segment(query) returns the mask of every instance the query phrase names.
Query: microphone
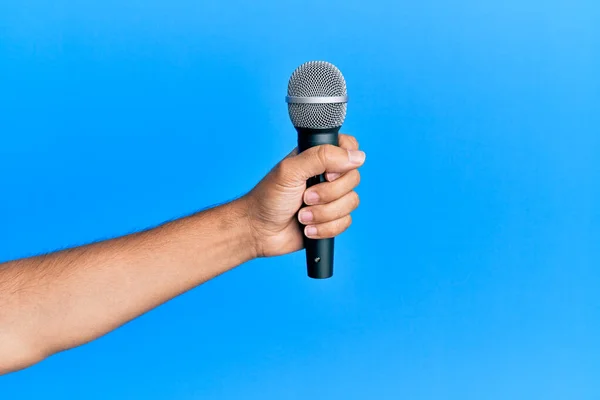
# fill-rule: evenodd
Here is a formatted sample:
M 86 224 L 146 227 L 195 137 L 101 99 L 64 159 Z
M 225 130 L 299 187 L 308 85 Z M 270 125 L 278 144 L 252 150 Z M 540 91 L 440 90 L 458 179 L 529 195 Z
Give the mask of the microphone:
M 286 100 L 291 121 L 298 133 L 298 151 L 301 152 L 315 146 L 327 144 L 338 146 L 338 133 L 345 119 L 348 99 L 345 79 L 337 67 L 330 63 L 322 61 L 310 61 L 299 66 L 293 73 L 289 81 Z M 310 278 L 321 279 L 330 278 L 333 274 L 334 252 L 334 238 L 324 239 L 311 239 L 304 236 L 304 243 L 306 251 L 307 273 Z M 325 176 L 321 175 L 308 179 L 307 188 L 326 181 Z

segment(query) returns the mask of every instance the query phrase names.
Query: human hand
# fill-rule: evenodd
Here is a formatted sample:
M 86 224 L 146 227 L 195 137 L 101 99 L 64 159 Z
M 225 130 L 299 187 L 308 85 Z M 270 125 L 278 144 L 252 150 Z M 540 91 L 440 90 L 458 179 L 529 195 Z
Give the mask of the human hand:
M 257 256 L 266 257 L 287 254 L 303 248 L 303 233 L 298 223 L 304 224 L 304 233 L 308 238 L 321 239 L 333 237 L 345 231 L 351 224 L 351 213 L 359 204 L 359 195 L 354 191 L 360 180 L 359 167 L 364 163 L 365 153 L 359 150 L 357 140 L 352 136 L 339 134 L 339 147 L 328 145 L 313 147 L 297 155 L 297 149 L 285 158 L 251 191 L 242 200 L 246 203 Z M 326 172 L 326 181 L 306 189 L 306 179 Z M 298 213 L 304 202 L 307 206 Z
M 54 353 L 81 345 L 99 337 L 172 298 L 253 258 L 280 255 L 299 250 L 303 247 L 303 233 L 298 220 L 306 225 L 304 231 L 308 237 L 317 239 L 333 237 L 347 229 L 351 221 L 349 214 L 358 206 L 358 196 L 354 190 L 360 178 L 357 168 L 363 164 L 365 156 L 352 136 L 339 135 L 339 147 L 328 145 L 312 148 L 298 155 L 294 152 L 279 163 L 252 191 L 238 200 L 168 223 L 147 231 L 41 256 L 0 264 L 0 297 L 3 309 L 0 313 L 0 374 L 27 367 Z M 326 181 L 306 189 L 306 179 L 326 172 Z

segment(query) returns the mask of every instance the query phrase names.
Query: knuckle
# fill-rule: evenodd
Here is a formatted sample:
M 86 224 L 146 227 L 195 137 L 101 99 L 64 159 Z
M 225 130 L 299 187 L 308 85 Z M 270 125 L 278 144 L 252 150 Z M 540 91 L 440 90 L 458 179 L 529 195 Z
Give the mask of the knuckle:
M 351 196 L 351 203 L 352 209 L 355 209 L 359 206 L 360 202 L 360 198 L 357 192 L 353 191 L 350 196 Z
M 326 146 L 319 146 L 318 150 L 317 151 L 317 157 L 322 161 L 326 160 L 327 156 L 327 150 Z
M 341 147 L 352 149 L 358 149 L 359 145 L 358 141 L 357 140 L 354 136 L 347 134 L 340 133 L 339 135 L 339 139 Z
M 354 187 L 358 186 L 360 184 L 361 180 L 361 175 L 359 171 L 358 170 L 354 170 L 353 173 L 353 178 L 352 176 L 354 183 Z
M 319 236 L 323 238 L 327 238 L 334 237 L 342 233 L 347 230 L 350 225 L 352 220 L 350 215 L 346 215 L 346 216 L 330 223 L 324 224 L 319 227 Z
M 352 222 L 352 218 L 351 215 L 347 215 L 344 219 L 342 225 L 343 229 L 341 230 L 343 231 L 349 228 Z
M 348 215 L 336 221 L 336 222 L 332 228 L 332 230 L 331 235 L 334 236 L 338 235 L 342 233 L 346 230 L 347 230 L 350 225 L 351 221 L 351 217 Z
M 333 158 L 333 153 L 335 152 L 335 148 L 333 145 L 327 144 L 319 147 L 318 154 L 318 156 L 323 163 L 327 163 L 329 161 Z
M 328 224 L 326 225 L 325 225 L 319 230 L 322 237 L 327 238 L 329 238 L 335 236 L 335 233 L 333 227 L 329 226 L 329 224 Z
M 290 172 L 291 172 L 290 163 L 289 159 L 285 159 L 280 162 L 275 171 L 275 175 L 280 178 L 289 176 Z

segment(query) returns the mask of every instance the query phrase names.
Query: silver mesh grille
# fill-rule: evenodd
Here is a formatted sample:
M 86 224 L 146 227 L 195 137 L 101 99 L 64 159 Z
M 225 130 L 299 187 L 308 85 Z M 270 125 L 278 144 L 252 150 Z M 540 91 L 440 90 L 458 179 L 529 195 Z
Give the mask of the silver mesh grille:
M 345 80 L 339 69 L 330 63 L 322 61 L 313 61 L 302 64 L 294 71 L 288 83 L 288 96 L 303 97 L 321 97 L 346 96 L 347 92 Z M 342 125 L 345 119 L 347 103 L 309 104 L 298 104 L 288 103 L 288 109 L 291 121 L 295 127 L 322 129 L 338 127 Z

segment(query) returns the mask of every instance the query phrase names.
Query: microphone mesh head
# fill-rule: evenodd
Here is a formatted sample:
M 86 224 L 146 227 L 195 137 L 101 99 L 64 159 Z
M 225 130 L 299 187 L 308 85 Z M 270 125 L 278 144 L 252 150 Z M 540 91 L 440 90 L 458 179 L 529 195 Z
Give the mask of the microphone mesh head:
M 347 96 L 346 82 L 342 74 L 337 67 L 330 63 L 322 61 L 313 61 L 302 64 L 294 71 L 288 83 L 288 96 L 303 97 L 328 97 Z M 346 115 L 347 103 L 307 104 L 288 103 L 288 109 L 291 121 L 295 127 L 321 129 L 340 127 L 344 122 Z

